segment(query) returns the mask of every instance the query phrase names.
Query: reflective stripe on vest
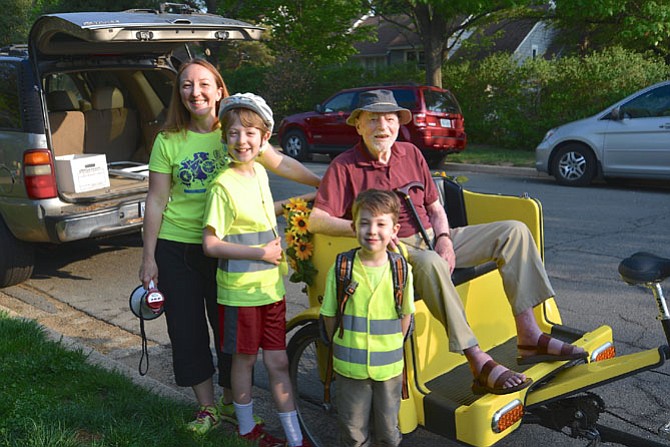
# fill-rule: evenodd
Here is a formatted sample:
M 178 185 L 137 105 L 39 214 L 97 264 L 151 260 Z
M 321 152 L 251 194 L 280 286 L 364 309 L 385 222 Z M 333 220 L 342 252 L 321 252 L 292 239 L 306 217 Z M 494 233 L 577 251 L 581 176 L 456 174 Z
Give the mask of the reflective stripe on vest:
M 220 258 L 218 262 L 218 268 L 223 271 L 229 273 L 247 273 L 268 270 L 275 268 L 277 266 L 268 262 L 259 260 L 237 259 L 222 259 Z M 275 239 L 276 229 L 274 230 L 269 230 L 261 232 L 237 234 L 231 234 L 224 236 L 223 241 L 250 246 L 257 246 L 265 244 Z

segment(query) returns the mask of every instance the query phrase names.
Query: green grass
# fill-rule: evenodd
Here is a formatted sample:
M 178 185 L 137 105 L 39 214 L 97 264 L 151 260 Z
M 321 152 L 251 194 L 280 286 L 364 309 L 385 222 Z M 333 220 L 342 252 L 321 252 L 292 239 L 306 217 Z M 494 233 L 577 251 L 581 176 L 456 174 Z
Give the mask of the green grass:
M 480 164 L 510 166 L 523 167 L 535 167 L 535 155 L 533 151 L 505 149 L 493 146 L 473 144 L 468 144 L 465 150 L 461 153 L 448 155 L 445 161 L 451 163 Z
M 59 343 L 48 340 L 41 327 L 32 321 L 13 319 L 0 311 L 0 446 L 15 447 L 145 447 L 187 447 L 192 446 L 215 447 L 241 447 L 249 444 L 234 437 L 229 427 L 216 430 L 204 437 L 197 437 L 183 429 L 183 425 L 193 417 L 193 406 L 158 396 L 134 384 L 123 375 L 87 363 L 84 352 L 67 350 Z

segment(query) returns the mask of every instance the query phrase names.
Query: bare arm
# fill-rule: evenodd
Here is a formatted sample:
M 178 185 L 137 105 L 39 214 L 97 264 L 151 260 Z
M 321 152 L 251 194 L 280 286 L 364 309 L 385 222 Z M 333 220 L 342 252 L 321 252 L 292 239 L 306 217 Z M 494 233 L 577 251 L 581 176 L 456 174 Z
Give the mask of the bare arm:
M 328 340 L 332 341 L 335 329 L 335 317 L 332 317 L 322 316 L 326 333 Z
M 236 259 L 259 260 L 271 263 L 275 265 L 279 265 L 282 255 L 282 250 L 279 237 L 261 247 L 255 247 L 223 241 L 217 237 L 214 231 L 211 227 L 206 227 L 203 231 L 203 252 L 208 256 L 218 258 Z
M 261 156 L 257 160 L 267 169 L 275 174 L 302 184 L 318 187 L 320 183 L 321 178 L 315 174 L 298 161 L 275 150 L 269 143 L 268 146 Z
M 404 315 L 401 321 L 401 325 L 403 336 L 406 336 L 410 326 L 411 320 L 411 314 L 407 314 L 409 315 Z
M 334 217 L 319 208 L 313 208 L 309 217 L 308 226 L 309 231 L 313 233 L 319 233 L 334 236 L 345 236 L 354 237 L 355 235 L 352 226 L 352 220 Z
M 146 198 L 145 207 L 145 212 L 143 224 L 143 246 L 142 261 L 139 273 L 139 278 L 145 288 L 148 289 L 150 281 L 153 281 L 155 286 L 158 287 L 158 269 L 155 258 L 155 250 L 159 232 L 162 222 L 162 214 L 169 199 L 171 186 L 171 175 L 154 172 L 150 172 L 149 177 L 149 190 Z
M 438 200 L 427 206 L 427 211 L 435 236 L 445 233 L 451 235 L 449 224 L 445 210 L 441 203 Z M 435 251 L 449 263 L 452 273 L 455 267 L 456 259 L 451 237 L 441 237 L 435 241 Z
M 314 200 L 316 196 L 316 191 L 309 193 L 298 196 L 295 196 L 287 199 L 274 202 L 275 214 L 276 216 L 280 216 L 283 212 L 283 206 L 288 204 L 291 198 L 299 198 L 304 200 L 308 202 Z

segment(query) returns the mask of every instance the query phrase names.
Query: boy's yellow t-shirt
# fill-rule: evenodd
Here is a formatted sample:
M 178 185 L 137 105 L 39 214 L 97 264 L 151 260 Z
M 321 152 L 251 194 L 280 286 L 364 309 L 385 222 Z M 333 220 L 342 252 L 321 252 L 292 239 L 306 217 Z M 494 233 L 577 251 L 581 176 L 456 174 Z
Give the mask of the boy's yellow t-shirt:
M 212 228 L 217 237 L 225 241 L 252 246 L 262 246 L 275 239 L 278 233 L 273 199 L 271 194 L 266 170 L 260 164 L 254 163 L 255 177 L 249 177 L 241 175 L 229 167 L 225 168 L 211 184 L 208 190 L 203 222 L 203 226 Z M 244 307 L 267 305 L 281 300 L 286 294 L 280 269 L 273 264 L 263 261 L 220 259 L 217 274 L 218 303 L 223 305 Z

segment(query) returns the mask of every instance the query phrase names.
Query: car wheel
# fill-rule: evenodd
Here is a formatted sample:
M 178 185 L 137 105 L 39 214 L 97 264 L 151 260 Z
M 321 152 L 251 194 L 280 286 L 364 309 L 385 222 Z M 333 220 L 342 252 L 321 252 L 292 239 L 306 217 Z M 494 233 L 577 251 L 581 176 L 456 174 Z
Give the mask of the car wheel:
M 585 186 L 590 184 L 596 173 L 596 161 L 593 152 L 587 147 L 583 145 L 573 144 L 560 148 L 552 160 L 552 173 L 559 184 L 570 186 Z
M 307 161 L 311 159 L 311 155 L 308 151 L 308 145 L 304 133 L 298 130 L 291 130 L 284 136 L 282 143 L 282 147 L 285 153 L 295 159 L 302 161 Z
M 3 254 L 0 257 L 0 288 L 8 287 L 23 282 L 29 278 L 32 274 L 34 266 L 34 245 L 27 243 L 16 239 L 6 225 L 2 219 L 0 219 L 0 252 Z

